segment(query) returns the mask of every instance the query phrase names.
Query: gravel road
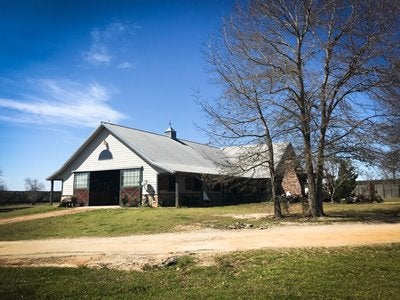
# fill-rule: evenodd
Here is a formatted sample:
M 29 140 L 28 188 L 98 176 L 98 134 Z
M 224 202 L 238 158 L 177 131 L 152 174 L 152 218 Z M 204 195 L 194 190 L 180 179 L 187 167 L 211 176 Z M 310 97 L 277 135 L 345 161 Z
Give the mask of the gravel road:
M 172 233 L 104 238 L 90 238 L 56 239 L 0 242 L 0 265 L 37 266 L 62 266 L 75 267 L 79 266 L 100 267 L 106 267 L 129 270 L 140 269 L 146 264 L 157 264 L 169 257 L 190 254 L 195 255 L 199 261 L 206 264 L 212 261 L 212 256 L 219 253 L 267 248 L 290 248 L 354 246 L 393 243 L 400 243 L 400 224 L 373 224 L 348 223 L 344 224 L 324 225 L 297 225 L 272 227 L 264 230 L 255 229 L 237 230 L 222 230 L 206 229 Z

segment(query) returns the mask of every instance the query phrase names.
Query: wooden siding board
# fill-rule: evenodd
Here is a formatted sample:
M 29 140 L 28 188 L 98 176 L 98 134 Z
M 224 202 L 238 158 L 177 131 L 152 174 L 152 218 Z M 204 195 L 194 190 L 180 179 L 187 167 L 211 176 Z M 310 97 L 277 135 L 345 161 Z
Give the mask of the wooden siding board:
M 86 172 L 125 169 L 143 167 L 143 180 L 146 180 L 157 191 L 157 171 L 155 170 L 147 163 L 139 157 L 110 133 L 107 129 L 103 129 L 93 140 L 68 167 L 63 174 L 63 195 L 73 195 L 73 184 L 74 179 L 73 172 Z M 108 144 L 109 149 L 113 156 L 113 159 L 107 160 L 98 160 L 100 154 L 106 147 L 103 143 L 105 140 Z
M 63 181 L 62 191 L 62 195 L 64 196 L 69 195 L 73 195 L 73 193 L 74 177 L 72 173 Z

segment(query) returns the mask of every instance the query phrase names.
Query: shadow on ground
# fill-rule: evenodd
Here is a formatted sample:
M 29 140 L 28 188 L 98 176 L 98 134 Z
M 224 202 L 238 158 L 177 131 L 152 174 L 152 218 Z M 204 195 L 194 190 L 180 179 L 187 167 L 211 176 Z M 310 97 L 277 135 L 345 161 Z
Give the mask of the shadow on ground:
M 346 222 L 360 222 L 383 223 L 400 223 L 400 210 L 387 209 L 389 210 L 383 210 L 378 212 L 369 210 L 361 211 L 350 210 L 345 212 L 337 212 L 327 213 L 327 218 L 333 218 L 340 219 Z
M 310 221 L 321 222 L 354 222 L 377 223 L 400 223 L 400 207 L 380 208 L 363 207 L 362 204 L 348 204 L 350 205 L 342 204 L 347 206 L 345 207 L 329 207 L 325 209 L 325 216 L 321 218 L 315 219 L 309 218 Z M 286 216 L 283 220 L 290 221 L 299 221 L 304 220 L 305 217 L 304 214 L 296 212 L 298 213 L 292 213 Z

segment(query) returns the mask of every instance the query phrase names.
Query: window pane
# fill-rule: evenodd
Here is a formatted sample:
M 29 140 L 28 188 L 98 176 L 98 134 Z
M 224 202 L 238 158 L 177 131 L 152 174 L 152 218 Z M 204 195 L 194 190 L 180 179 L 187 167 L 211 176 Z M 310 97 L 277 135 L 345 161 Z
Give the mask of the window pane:
M 130 169 L 128 170 L 122 170 L 121 173 L 121 185 L 124 187 L 133 187 L 140 186 L 141 176 L 141 169 Z
M 87 173 L 75 173 L 75 177 L 74 178 L 75 182 L 74 183 L 75 189 L 84 189 L 88 188 L 88 182 L 89 174 Z

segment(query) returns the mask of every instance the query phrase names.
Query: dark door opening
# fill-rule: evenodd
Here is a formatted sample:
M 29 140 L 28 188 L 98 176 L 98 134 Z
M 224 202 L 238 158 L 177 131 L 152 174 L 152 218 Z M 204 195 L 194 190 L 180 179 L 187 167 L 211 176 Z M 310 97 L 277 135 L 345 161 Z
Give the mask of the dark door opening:
M 112 171 L 103 171 L 91 172 L 90 175 L 89 201 L 89 206 L 114 205 L 119 205 L 120 181 L 120 170 L 114 170 Z

